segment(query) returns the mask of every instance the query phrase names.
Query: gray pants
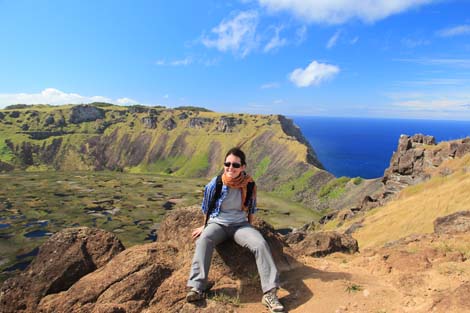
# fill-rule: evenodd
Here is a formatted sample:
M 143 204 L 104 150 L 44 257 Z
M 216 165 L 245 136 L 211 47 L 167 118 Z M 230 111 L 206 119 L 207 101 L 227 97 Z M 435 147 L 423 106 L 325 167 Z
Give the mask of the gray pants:
M 249 224 L 248 222 L 231 226 L 226 226 L 214 223 L 209 223 L 205 228 L 196 242 L 196 248 L 191 267 L 191 271 L 187 285 L 189 287 L 194 287 L 204 291 L 207 287 L 207 282 L 209 269 L 214 248 L 220 243 L 229 238 L 233 238 L 236 243 L 243 247 L 247 248 L 254 253 L 257 267 L 260 277 L 262 289 L 264 293 L 274 288 L 279 288 L 279 274 L 273 260 L 269 246 L 261 234 Z

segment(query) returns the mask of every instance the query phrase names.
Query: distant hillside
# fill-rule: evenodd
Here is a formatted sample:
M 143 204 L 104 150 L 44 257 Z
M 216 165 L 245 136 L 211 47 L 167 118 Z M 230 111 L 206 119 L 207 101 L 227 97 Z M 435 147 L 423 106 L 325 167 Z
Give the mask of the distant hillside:
M 98 104 L 88 105 L 46 106 L 14 106 L 7 110 L 0 110 L 0 171 L 24 170 L 28 171 L 67 170 L 106 170 L 139 173 L 159 173 L 187 177 L 211 177 L 221 171 L 224 152 L 234 146 L 241 146 L 248 155 L 248 170 L 254 176 L 262 190 L 275 192 L 281 196 L 314 204 L 318 202 L 317 193 L 322 186 L 334 177 L 324 170 L 314 151 L 291 120 L 279 115 L 222 114 L 190 107 L 175 109 L 139 106 L 124 107 Z

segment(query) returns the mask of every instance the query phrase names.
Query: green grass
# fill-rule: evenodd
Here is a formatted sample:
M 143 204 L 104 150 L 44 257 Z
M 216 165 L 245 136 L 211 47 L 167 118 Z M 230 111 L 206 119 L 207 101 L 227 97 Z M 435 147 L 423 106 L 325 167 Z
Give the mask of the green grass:
M 8 146 L 6 145 L 5 140 L 0 137 L 0 161 L 2 161 L 8 163 L 12 162 L 15 158 L 15 156 Z
M 322 199 L 327 199 L 329 200 L 339 198 L 345 191 L 345 187 L 346 183 L 351 179 L 347 177 L 342 177 L 338 178 L 330 181 L 325 185 L 322 187 L 318 193 L 318 197 Z
M 269 157 L 270 156 L 265 156 L 257 165 L 256 170 L 253 176 L 253 177 L 255 180 L 257 179 L 266 173 L 267 170 L 271 161 Z

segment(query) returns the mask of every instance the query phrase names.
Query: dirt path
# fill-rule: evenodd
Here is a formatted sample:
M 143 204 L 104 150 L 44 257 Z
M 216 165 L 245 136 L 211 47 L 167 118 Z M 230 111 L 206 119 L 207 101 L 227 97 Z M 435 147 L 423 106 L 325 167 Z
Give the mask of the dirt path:
M 303 266 L 281 276 L 281 284 L 282 288 L 279 293 L 280 297 L 289 313 L 308 313 L 312 312 L 319 313 L 395 313 L 410 312 L 405 307 L 406 296 L 389 283 L 380 279 L 380 276 L 372 275 L 363 268 L 347 263 L 345 258 L 333 258 L 319 259 L 307 257 L 302 260 Z M 249 296 L 241 297 L 241 307 L 237 312 L 245 313 L 260 312 L 267 312 L 267 310 L 259 301 L 260 294 L 256 292 L 256 297 L 253 293 Z

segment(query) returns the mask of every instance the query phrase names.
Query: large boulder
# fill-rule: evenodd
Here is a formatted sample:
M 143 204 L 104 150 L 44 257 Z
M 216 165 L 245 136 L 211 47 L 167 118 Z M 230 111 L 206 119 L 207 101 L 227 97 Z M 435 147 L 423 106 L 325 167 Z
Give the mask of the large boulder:
M 41 246 L 37 256 L 26 270 L 20 274 L 5 281 L 0 290 L 0 312 L 6 313 L 11 312 L 37 312 L 37 305 L 44 296 L 66 290 L 82 277 L 107 263 L 113 257 L 124 249 L 123 245 L 115 235 L 106 231 L 84 227 L 66 229 L 53 235 Z
M 434 232 L 438 234 L 448 233 L 449 234 L 461 233 L 466 232 L 470 232 L 470 211 L 461 211 L 442 217 L 437 218 L 434 222 Z
M 155 243 L 134 246 L 124 251 L 115 257 L 106 265 L 82 278 L 66 291 L 49 295 L 43 298 L 39 306 L 39 312 L 61 313 L 72 312 L 141 312 L 143 308 L 147 307 L 155 292 L 165 279 L 173 272 L 172 257 L 177 251 L 173 248 Z
M 315 257 L 322 257 L 335 252 L 352 253 L 358 252 L 359 250 L 357 241 L 348 234 L 343 234 L 333 231 L 328 231 L 324 232 L 314 232 L 304 235 L 303 238 L 292 244 L 291 245 L 293 249 L 297 254 Z

